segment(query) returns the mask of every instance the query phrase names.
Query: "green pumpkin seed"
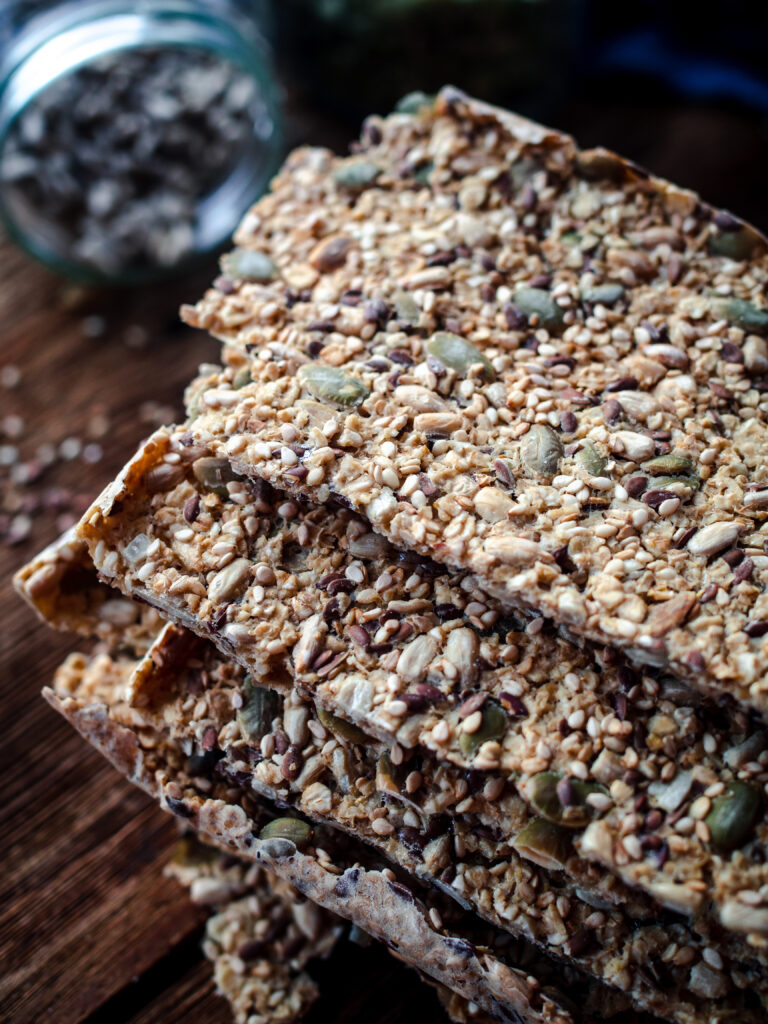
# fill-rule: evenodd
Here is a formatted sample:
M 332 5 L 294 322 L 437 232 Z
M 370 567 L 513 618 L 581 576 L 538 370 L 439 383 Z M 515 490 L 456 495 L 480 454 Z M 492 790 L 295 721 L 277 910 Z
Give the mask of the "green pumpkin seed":
M 576 246 L 580 243 L 582 236 L 579 232 L 571 231 L 563 234 L 560 238 L 560 242 L 565 246 L 569 248 Z
M 532 474 L 551 477 L 556 473 L 560 461 L 564 453 L 563 445 L 559 436 L 552 427 L 544 424 L 534 424 L 522 438 L 520 452 L 523 464 Z
M 317 715 L 322 725 L 335 735 L 355 745 L 367 745 L 370 741 L 370 737 L 360 729 L 346 720 L 333 714 L 322 708 L 317 707 Z
M 576 462 L 586 470 L 591 476 L 603 476 L 607 461 L 597 450 L 594 444 L 590 441 L 586 441 L 581 449 L 574 456 Z
M 231 252 L 224 255 L 220 260 L 222 270 L 227 276 L 235 280 L 258 282 L 267 282 L 277 277 L 277 267 L 270 257 L 263 253 L 257 251 L 237 248 Z
M 250 676 L 246 676 L 243 683 L 242 694 L 244 703 L 237 713 L 237 719 L 242 739 L 251 744 L 257 744 L 272 728 L 272 721 L 280 712 L 281 700 L 278 694 L 273 690 L 255 686 Z
M 361 190 L 374 183 L 381 173 L 381 169 L 376 165 L 368 161 L 359 160 L 345 164 L 335 170 L 333 177 L 337 186 L 351 190 Z
M 726 852 L 736 849 L 744 845 L 751 836 L 762 809 L 762 795 L 755 787 L 740 781 L 733 781 L 727 784 L 725 792 L 712 800 L 712 808 L 704 821 L 710 830 L 711 844 L 716 850 Z
M 233 383 L 232 384 L 233 390 L 239 390 L 252 382 L 252 377 L 250 368 L 246 366 L 239 368 L 233 379 Z
M 200 399 L 211 383 L 207 379 L 202 379 L 189 385 L 184 392 L 184 402 L 187 415 L 192 420 L 196 419 L 201 413 L 200 404 Z
M 549 870 L 556 870 L 563 867 L 572 851 L 571 833 L 565 828 L 542 818 L 535 818 L 522 829 L 512 844 L 525 858 Z
M 400 790 L 394 776 L 394 770 L 388 753 L 382 753 L 377 762 L 376 777 L 375 783 L 377 791 L 400 797 Z
M 298 818 L 277 818 L 269 822 L 259 833 L 259 840 L 278 839 L 285 839 L 290 841 L 299 849 L 306 847 L 312 838 L 313 831 L 309 824 Z
M 554 300 L 547 290 L 536 288 L 527 288 L 523 287 L 516 291 L 513 298 L 514 305 L 527 317 L 537 316 L 539 325 L 549 330 L 554 330 L 562 325 L 564 317 L 564 310 Z
M 362 948 L 367 948 L 372 944 L 373 940 L 370 934 L 365 931 L 357 925 L 352 925 L 349 931 L 348 936 L 349 941 Z
M 402 291 L 396 291 L 392 297 L 392 301 L 395 311 L 397 319 L 404 321 L 412 326 L 417 326 L 421 315 L 421 310 L 410 292 Z
M 693 464 L 691 459 L 684 456 L 672 454 L 666 454 L 650 460 L 643 464 L 643 469 L 654 476 L 663 475 L 667 475 L 690 474 L 693 468 Z
M 241 479 L 233 470 L 226 460 L 213 457 L 203 457 L 193 462 L 193 472 L 199 483 L 207 490 L 224 499 L 230 497 L 226 484 Z
M 597 783 L 573 779 L 568 779 L 574 802 L 564 806 L 558 794 L 558 785 L 564 777 L 558 773 L 552 772 L 542 772 L 532 777 L 525 785 L 528 798 L 536 811 L 544 818 L 556 824 L 569 828 L 584 828 L 595 812 L 586 802 L 587 796 L 594 793 L 608 794 L 606 788 Z
M 584 288 L 580 291 L 582 300 L 593 304 L 612 305 L 624 297 L 625 291 L 624 287 L 617 283 L 607 283 L 589 288 Z
M 461 732 L 458 746 L 466 757 L 473 757 L 482 744 L 490 740 L 500 739 L 506 733 L 508 725 L 508 718 L 506 713 L 498 703 L 489 699 L 483 704 L 481 712 L 481 723 L 478 729 L 472 733 Z
M 430 186 L 430 176 L 434 168 L 434 164 L 430 161 L 421 164 L 414 170 L 413 175 L 414 180 L 419 184 L 425 186 Z
M 562 819 L 562 806 L 557 795 L 557 785 L 562 777 L 559 773 L 549 772 L 543 772 L 535 775 L 526 785 L 530 801 L 538 813 L 548 820 L 557 823 Z
M 681 485 L 696 491 L 701 485 L 701 481 L 699 477 L 695 475 L 680 475 L 678 476 L 669 476 L 654 478 L 653 483 L 654 490 L 662 490 L 674 484 Z
M 205 865 L 217 864 L 221 857 L 221 852 L 203 843 L 194 835 L 190 834 L 182 837 L 177 844 L 172 859 L 172 863 L 185 867 L 199 867 Z
M 315 397 L 344 406 L 356 406 L 361 404 L 370 393 L 369 389 L 359 381 L 348 375 L 338 368 L 318 363 L 303 365 L 299 370 L 299 375 L 310 391 Z
M 768 310 L 759 307 L 747 300 L 735 298 L 715 298 L 710 303 L 712 310 L 716 316 L 727 320 L 732 324 L 746 331 L 764 334 L 768 332 Z
M 758 241 L 757 237 L 751 229 L 745 226 L 733 231 L 724 231 L 720 233 L 711 235 L 708 240 L 708 251 L 713 255 L 726 257 L 738 261 L 748 259 L 752 254 Z
M 413 91 L 405 95 L 398 100 L 395 106 L 395 111 L 399 113 L 412 114 L 417 113 L 424 108 L 433 106 L 436 98 L 434 94 L 428 94 L 422 91 Z
M 495 372 L 492 365 L 483 352 L 459 336 L 448 332 L 437 332 L 430 339 L 426 346 L 427 352 L 445 365 L 463 376 L 467 374 L 470 366 L 480 364 L 486 377 L 491 378 L 495 377 Z
M 605 178 L 614 181 L 621 181 L 626 175 L 626 163 L 622 158 L 610 151 L 600 148 L 581 151 L 577 156 L 575 166 L 576 172 L 588 180 L 593 181 Z

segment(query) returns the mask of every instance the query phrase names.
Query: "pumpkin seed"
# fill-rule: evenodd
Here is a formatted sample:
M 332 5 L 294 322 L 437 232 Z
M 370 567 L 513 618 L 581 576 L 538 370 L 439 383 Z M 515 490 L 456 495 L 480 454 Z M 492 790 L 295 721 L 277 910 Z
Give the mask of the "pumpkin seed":
M 370 393 L 369 389 L 363 384 L 336 367 L 316 363 L 303 365 L 299 371 L 300 377 L 314 396 L 344 406 L 356 406 L 362 403 Z
M 564 452 L 563 444 L 559 436 L 552 427 L 544 424 L 534 424 L 522 438 L 520 453 L 523 464 L 533 474 L 550 477 L 554 475 Z
M 254 686 L 251 676 L 247 674 L 243 683 L 242 694 L 244 702 L 242 707 L 237 711 L 237 719 L 242 739 L 251 744 L 258 743 L 265 734 L 271 731 L 273 719 L 279 714 L 281 702 L 278 694 L 273 690 Z
M 204 844 L 194 835 L 190 834 L 182 837 L 177 844 L 172 859 L 172 863 L 186 867 L 199 867 L 205 865 L 216 864 L 220 861 L 221 855 L 220 851 Z
M 392 303 L 394 307 L 397 319 L 404 321 L 412 326 L 417 326 L 421 315 L 421 310 L 410 292 L 402 291 L 396 291 L 392 297 Z
M 560 242 L 567 247 L 577 246 L 580 242 L 582 237 L 580 233 L 575 231 L 568 232 L 565 232 L 560 238 Z
M 481 713 L 481 724 L 475 732 L 469 733 L 464 732 L 460 734 L 459 745 L 462 752 L 466 757 L 473 757 L 481 745 L 490 740 L 500 739 L 506 732 L 508 725 L 508 718 L 506 713 L 496 701 L 489 699 L 484 702 Z
M 495 377 L 495 372 L 492 365 L 485 355 L 477 348 L 459 336 L 448 332 L 438 332 L 431 337 L 426 346 L 427 353 L 439 360 L 446 366 L 454 370 L 461 375 L 466 375 L 471 365 L 481 364 L 485 375 L 490 378 Z
M 607 794 L 607 789 L 602 784 L 574 779 L 564 780 L 561 774 L 553 772 L 542 772 L 532 777 L 525 785 L 528 797 L 533 807 L 541 816 L 554 823 L 569 828 L 584 828 L 594 813 L 593 809 L 585 802 L 588 795 L 595 793 Z M 558 790 L 558 784 L 566 781 L 573 801 L 563 805 Z
M 435 99 L 434 94 L 428 94 L 422 91 L 413 91 L 405 95 L 398 100 L 395 106 L 395 111 L 399 113 L 414 114 L 418 112 L 423 108 L 433 106 Z
M 250 368 L 246 366 L 239 369 L 234 376 L 232 386 L 234 390 L 240 390 L 248 384 L 252 382 L 252 377 Z
M 758 333 L 768 333 L 768 310 L 760 308 L 750 301 L 737 298 L 714 298 L 711 303 L 711 307 L 716 316 L 721 317 L 743 330 Z
M 727 784 L 725 792 L 712 800 L 712 807 L 705 821 L 710 831 L 712 846 L 719 851 L 728 852 L 742 846 L 750 837 L 762 809 L 762 795 L 755 787 L 740 781 L 733 781 Z
M 333 714 L 322 708 L 318 707 L 317 712 L 318 717 L 323 726 L 337 736 L 353 744 L 360 745 L 365 745 L 370 742 L 370 738 L 367 734 L 347 720 Z
M 220 262 L 222 270 L 227 276 L 235 280 L 258 282 L 267 282 L 277 277 L 277 267 L 270 257 L 263 253 L 258 251 L 236 248 L 231 252 L 223 255 Z
M 381 173 L 381 169 L 376 165 L 368 161 L 355 161 L 343 165 L 334 172 L 333 177 L 337 186 L 352 190 L 361 190 L 372 184 Z
M 667 476 L 653 479 L 654 490 L 663 490 L 675 484 L 684 486 L 696 491 L 701 485 L 701 481 L 699 477 L 695 475 L 678 475 L 674 476 Z
M 313 835 L 313 831 L 309 824 L 299 818 L 276 818 L 266 824 L 259 834 L 259 840 L 282 839 L 290 841 L 299 849 L 303 849 L 310 841 Z
M 401 794 L 394 776 L 394 770 L 388 753 L 382 753 L 377 762 L 376 777 L 375 783 L 377 791 L 395 796 L 399 798 Z
M 581 297 L 583 301 L 589 302 L 594 304 L 611 305 L 623 298 L 625 291 L 624 287 L 617 283 L 607 283 L 589 288 L 583 288 L 581 291 Z
M 669 475 L 690 474 L 693 468 L 693 464 L 691 459 L 684 456 L 672 454 L 667 454 L 655 458 L 643 464 L 643 469 L 654 476 L 663 475 Z
M 721 256 L 740 261 L 747 259 L 751 256 L 758 240 L 756 236 L 752 230 L 745 226 L 733 231 L 724 231 L 720 233 L 710 235 L 708 242 L 709 252 L 713 255 Z
M 512 845 L 527 859 L 549 870 L 556 870 L 564 866 L 572 850 L 570 830 L 542 818 L 534 818 L 521 830 Z
M 204 378 L 189 384 L 184 393 L 184 401 L 185 407 L 188 417 L 193 420 L 200 416 L 200 399 L 209 386 L 209 382 Z
M 523 288 L 516 290 L 513 300 L 514 305 L 527 317 L 537 316 L 539 325 L 549 330 L 555 329 L 563 325 L 564 311 L 554 300 L 548 291 L 538 288 Z
M 606 178 L 612 181 L 621 181 L 626 173 L 626 162 L 616 154 L 601 148 L 581 151 L 576 157 L 575 171 L 588 180 L 593 181 Z
M 420 185 L 429 186 L 430 182 L 429 179 L 435 165 L 430 161 L 421 164 L 414 170 L 413 175 L 414 180 Z
M 226 460 L 213 457 L 203 457 L 193 462 L 193 472 L 199 483 L 207 490 L 224 499 L 230 497 L 226 484 L 240 479 Z
M 594 444 L 590 441 L 585 441 L 582 448 L 575 455 L 575 460 L 580 465 L 592 476 L 602 476 L 608 461 L 598 452 Z

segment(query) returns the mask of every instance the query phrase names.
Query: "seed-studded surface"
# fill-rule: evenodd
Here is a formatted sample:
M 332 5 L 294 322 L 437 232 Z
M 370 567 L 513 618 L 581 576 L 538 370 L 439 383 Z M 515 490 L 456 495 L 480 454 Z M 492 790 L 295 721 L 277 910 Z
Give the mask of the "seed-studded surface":
M 544 628 L 543 619 L 526 624 L 503 619 L 496 604 L 467 577 L 424 566 L 415 573 L 352 513 L 300 505 L 268 487 L 219 479 L 223 467 L 181 433 L 158 432 L 86 515 L 81 527 L 100 571 L 120 587 L 159 606 L 174 619 L 205 636 L 271 687 L 289 688 L 292 679 L 322 705 L 391 744 L 421 746 L 463 767 L 514 772 L 518 791 L 540 815 L 579 830 L 599 818 L 603 842 L 576 840 L 583 855 L 607 863 L 664 904 L 688 914 L 708 914 L 710 892 L 718 909 L 745 899 L 750 915 L 727 914 L 728 928 L 766 934 L 766 868 L 758 855 L 767 830 L 761 819 L 768 755 L 765 735 L 742 714 L 721 715 L 698 707 L 685 687 L 643 676 L 616 661 L 615 651 L 605 651 L 601 663 Z M 731 801 L 714 803 L 735 785 L 744 810 L 733 818 Z
M 240 371 L 195 395 L 194 435 L 241 469 L 326 502 L 338 494 L 395 543 L 451 565 L 472 569 L 505 604 L 533 607 L 584 636 L 625 648 L 639 661 L 672 667 L 696 684 L 768 711 L 768 558 L 764 552 L 768 478 L 765 460 L 768 371 L 765 244 L 756 232 L 604 151 L 579 152 L 569 138 L 445 90 L 432 108 L 368 120 L 356 155 L 342 160 L 323 150 L 301 149 L 291 156 L 270 193 L 245 217 L 222 278 L 186 318 L 240 348 Z
M 528 1024 L 573 1024 L 573 1018 L 555 1002 L 550 988 L 546 994 L 533 974 L 511 968 L 486 947 L 491 936 L 482 930 L 475 937 L 480 944 L 459 935 L 438 931 L 426 908 L 390 870 L 364 866 L 369 861 L 357 846 L 336 846 L 331 834 L 305 826 L 297 819 L 274 819 L 273 812 L 233 785 L 199 788 L 184 770 L 185 755 L 175 744 L 163 741 L 155 732 L 122 721 L 119 693 L 114 709 L 106 702 L 92 703 L 46 690 L 46 697 L 81 733 L 132 781 L 154 795 L 166 809 L 182 818 L 206 842 L 265 866 L 321 907 L 348 919 L 395 948 L 399 956 L 500 1019 L 509 1015 Z M 464 931 L 475 936 L 474 927 Z
M 269 1024 L 299 1019 L 320 994 L 312 979 L 297 967 L 312 959 L 328 956 L 337 945 L 342 921 L 300 897 L 296 890 L 271 873 L 205 846 L 190 836 L 183 839 L 166 872 L 189 888 L 192 901 L 212 908 L 212 915 L 207 922 L 203 950 L 213 963 L 217 990 L 229 1001 L 236 1024 Z M 450 1019 L 457 1024 L 490 1024 L 491 1019 L 475 1006 L 443 986 L 432 983 Z M 284 936 L 278 941 L 264 936 L 265 923 L 271 933 L 283 924 L 276 912 L 281 909 L 297 926 L 299 936 Z M 287 966 L 282 958 L 284 948 L 292 955 Z M 318 923 L 323 931 L 317 934 Z
M 217 991 L 229 1001 L 236 1024 L 288 1024 L 301 1018 L 320 995 L 317 986 L 304 969 L 310 960 L 328 957 L 341 934 L 341 921 L 302 898 L 290 885 L 257 865 L 242 862 L 201 844 L 190 835 L 182 840 L 166 871 L 188 888 L 192 901 L 211 908 L 211 915 L 206 923 L 203 951 L 212 962 Z
M 412 752 L 377 750 L 369 738 L 338 720 L 318 718 L 313 707 L 293 692 L 283 702 L 273 694 L 268 698 L 210 648 L 201 657 L 176 665 L 175 686 L 166 688 L 166 703 L 156 703 L 151 721 L 160 720 L 169 734 L 194 750 L 186 769 L 203 778 L 222 774 L 282 805 L 293 804 L 311 819 L 336 825 L 369 843 L 410 874 L 445 891 L 489 921 L 537 944 L 557 958 L 567 955 L 580 968 L 632 995 L 637 1004 L 673 1021 L 713 1021 L 726 1006 L 744 1020 L 764 1014 L 740 988 L 762 992 L 766 984 L 750 964 L 751 952 L 741 964 L 727 953 L 745 956 L 738 943 L 705 942 L 690 928 L 671 918 L 661 923 L 650 907 L 651 925 L 631 920 L 632 908 L 611 909 L 598 878 L 580 877 L 576 858 L 574 885 L 560 875 L 575 870 L 569 831 L 531 815 L 500 778 L 481 788 L 476 781 Z M 721 969 L 713 969 L 706 958 L 717 944 Z M 167 672 L 167 654 L 162 648 L 145 659 L 160 661 Z M 656 966 L 665 973 L 666 984 L 662 992 L 653 977 Z M 520 852 L 538 861 L 539 868 L 521 861 Z
M 635 903 L 620 913 L 606 911 L 618 895 L 605 885 L 610 877 L 585 874 L 572 852 L 567 832 L 533 818 L 502 779 L 472 776 L 468 779 L 395 746 L 390 759 L 371 740 L 337 719 L 325 717 L 326 727 L 295 692 L 283 707 L 276 697 L 267 698 L 244 680 L 243 670 L 222 661 L 210 648 L 174 644 L 167 628 L 142 663 L 150 670 L 135 673 L 145 686 L 139 703 L 152 703 L 152 720 L 174 738 L 195 744 L 185 766 L 201 786 L 215 765 L 241 784 L 250 775 L 255 789 L 284 803 L 287 799 L 316 820 L 328 820 L 364 838 L 414 874 L 438 879 L 496 923 L 534 939 L 557 953 L 563 950 L 608 981 L 633 990 L 644 1004 L 679 1020 L 709 1020 L 705 999 L 713 995 L 740 1004 L 730 977 L 759 988 L 760 981 L 732 960 L 725 970 L 714 971 L 702 956 L 708 945 L 680 924 L 635 930 L 625 912 L 653 915 L 653 909 Z M 81 655 L 70 658 L 56 679 L 59 692 L 84 696 L 109 698 L 110 659 L 104 655 L 88 663 Z M 674 1000 L 663 999 L 646 978 L 648 962 L 662 963 L 677 987 Z M 596 912 L 556 876 L 562 866 L 605 909 Z M 532 856 L 555 873 L 555 889 L 542 870 L 521 866 L 518 853 Z M 618 961 L 614 949 L 625 950 Z
M 58 629 L 96 638 L 113 647 L 122 646 L 128 651 L 141 656 L 162 626 L 162 620 L 154 608 L 124 598 L 98 579 L 85 544 L 75 538 L 73 530 L 69 530 L 15 574 L 14 583 L 17 591 L 48 624 Z

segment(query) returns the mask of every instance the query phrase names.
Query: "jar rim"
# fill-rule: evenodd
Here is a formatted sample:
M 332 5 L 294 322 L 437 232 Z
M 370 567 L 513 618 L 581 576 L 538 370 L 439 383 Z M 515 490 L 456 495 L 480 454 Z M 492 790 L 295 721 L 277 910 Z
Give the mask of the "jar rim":
M 19 224 L 0 187 L 0 217 L 9 235 L 31 255 L 54 270 L 83 283 L 139 283 L 174 274 L 224 244 L 249 204 L 254 201 L 275 171 L 282 152 L 282 123 L 279 85 L 271 74 L 268 45 L 255 27 L 229 18 L 229 11 L 184 0 L 77 0 L 33 19 L 25 32 L 10 46 L 0 67 L 0 154 L 12 126 L 25 109 L 55 81 L 97 59 L 122 52 L 146 49 L 174 49 L 207 52 L 236 66 L 255 80 L 266 112 L 264 133 L 256 133 L 264 156 L 257 169 L 246 154 L 217 188 L 199 201 L 201 223 L 192 254 L 167 269 L 155 266 L 109 274 L 62 254 Z

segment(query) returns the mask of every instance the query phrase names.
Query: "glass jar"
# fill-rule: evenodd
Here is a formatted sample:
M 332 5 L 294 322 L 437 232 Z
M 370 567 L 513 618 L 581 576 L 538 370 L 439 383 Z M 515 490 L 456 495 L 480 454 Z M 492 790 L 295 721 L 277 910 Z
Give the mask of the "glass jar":
M 262 4 L 249 0 L 83 0 L 62 3 L 23 0 L 0 6 L 0 213 L 9 234 L 34 257 L 60 273 L 87 283 L 138 283 L 177 271 L 224 244 L 248 206 L 263 192 L 282 155 L 280 93 L 273 71 Z

